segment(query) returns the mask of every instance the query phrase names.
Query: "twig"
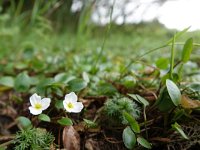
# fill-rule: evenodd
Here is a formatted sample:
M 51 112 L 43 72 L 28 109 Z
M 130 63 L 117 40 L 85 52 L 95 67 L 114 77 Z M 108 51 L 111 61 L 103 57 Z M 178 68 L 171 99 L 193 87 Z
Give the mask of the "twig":
M 9 140 L 11 141 L 8 141 L 2 144 L 0 144 L 0 147 L 4 147 L 9 145 L 13 143 L 14 140 Z

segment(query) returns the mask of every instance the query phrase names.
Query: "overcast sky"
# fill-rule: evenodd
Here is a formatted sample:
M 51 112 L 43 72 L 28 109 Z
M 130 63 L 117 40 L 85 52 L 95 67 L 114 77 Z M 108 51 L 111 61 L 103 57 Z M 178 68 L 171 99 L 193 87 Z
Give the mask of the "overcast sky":
M 166 27 L 171 28 L 175 28 L 180 30 L 185 28 L 189 26 L 191 26 L 191 30 L 193 30 L 200 29 L 200 0 L 178 0 L 176 1 L 170 1 L 165 3 L 164 6 L 159 9 L 159 21 L 164 24 L 165 24 Z
M 126 18 L 125 22 L 128 23 L 138 23 L 142 21 L 150 21 L 156 18 L 163 24 L 168 28 L 181 30 L 187 27 L 191 26 L 190 30 L 192 31 L 193 30 L 200 29 L 200 0 L 170 0 L 160 7 L 159 5 L 151 5 L 153 0 L 131 0 L 126 4 L 125 11 L 127 13 L 131 12 L 133 10 L 137 10 L 132 14 L 127 17 Z M 92 15 L 92 20 L 97 23 L 103 25 L 109 22 L 109 16 L 105 7 L 101 6 L 103 7 L 98 7 L 101 14 L 101 19 L 99 19 L 99 15 L 95 9 Z M 124 3 L 124 0 L 116 0 L 115 2 L 115 6 L 113 12 L 113 17 L 114 19 L 116 15 L 117 16 L 121 13 L 121 9 Z M 72 6 L 72 10 L 76 12 L 76 9 L 80 9 L 82 5 L 80 2 Z M 122 15 L 121 17 L 117 17 L 116 21 L 117 24 L 122 24 L 124 21 Z M 139 3 L 141 7 L 137 8 L 137 6 Z

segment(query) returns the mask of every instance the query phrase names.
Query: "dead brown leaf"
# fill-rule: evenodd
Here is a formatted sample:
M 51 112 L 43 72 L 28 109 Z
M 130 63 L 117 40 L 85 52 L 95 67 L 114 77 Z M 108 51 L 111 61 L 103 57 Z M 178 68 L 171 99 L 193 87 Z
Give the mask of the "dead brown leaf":
M 66 150 L 80 150 L 80 137 L 78 133 L 73 127 L 74 126 L 68 126 L 64 128 L 63 133 L 63 145 Z
M 155 141 L 167 143 L 171 142 L 171 139 L 167 138 L 157 137 L 153 137 L 155 138 L 151 138 L 150 140 Z
M 181 99 L 181 105 L 183 108 L 190 109 L 199 108 L 200 106 L 200 101 L 198 100 L 193 100 L 188 97 L 185 95 L 183 95 Z
M 88 150 L 100 150 L 99 145 L 98 147 L 98 143 L 90 138 L 91 139 L 87 139 L 85 144 L 85 148 Z

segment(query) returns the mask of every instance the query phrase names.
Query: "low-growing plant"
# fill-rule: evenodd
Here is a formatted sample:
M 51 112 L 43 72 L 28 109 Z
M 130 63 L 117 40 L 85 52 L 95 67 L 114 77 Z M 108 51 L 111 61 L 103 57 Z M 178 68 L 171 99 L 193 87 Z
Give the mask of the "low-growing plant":
M 111 99 L 110 99 L 105 103 L 104 110 L 105 114 L 109 117 L 110 117 L 118 122 L 123 123 L 121 124 L 126 124 L 128 123 L 126 119 L 124 117 L 123 113 L 124 111 L 128 113 L 135 118 L 139 118 L 140 114 L 140 110 L 141 111 L 137 104 L 127 97 L 116 96 Z
M 30 129 L 22 130 L 18 132 L 17 133 L 13 143 L 14 143 L 15 147 L 14 149 L 17 150 L 28 150 L 26 149 L 35 150 L 49 150 L 51 145 L 53 144 L 54 139 L 55 139 L 53 135 L 45 130 L 46 129 L 36 128 L 32 128 Z
M 128 125 L 123 131 L 122 135 L 123 141 L 127 149 L 133 149 L 137 143 L 146 148 L 149 149 L 151 148 L 151 144 L 145 139 L 140 135 L 140 126 L 136 120 L 137 119 L 140 117 L 141 111 L 141 110 L 135 102 L 127 97 L 117 96 L 116 96 L 111 99 L 110 99 L 105 103 L 104 110 L 106 115 L 114 120 L 123 124 Z

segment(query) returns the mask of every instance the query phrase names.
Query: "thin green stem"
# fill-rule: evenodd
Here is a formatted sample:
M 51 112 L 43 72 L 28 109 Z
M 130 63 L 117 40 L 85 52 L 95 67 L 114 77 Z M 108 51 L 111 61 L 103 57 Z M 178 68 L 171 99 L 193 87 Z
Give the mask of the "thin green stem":
M 166 112 L 164 115 L 164 128 L 166 128 L 168 124 L 168 114 Z
M 24 0 L 20 0 L 17 6 L 17 8 L 15 12 L 15 17 L 16 17 L 21 13 L 24 2 Z
M 110 20 L 108 26 L 106 30 L 106 34 L 105 34 L 101 48 L 95 63 L 94 62 L 94 67 L 92 68 L 96 68 L 97 65 L 99 61 L 102 56 L 105 45 L 108 35 L 109 35 L 112 23 L 112 16 L 115 3 L 115 0 L 114 0 L 113 4 L 111 8 L 110 15 Z
M 146 107 L 144 107 L 143 112 L 144 119 L 144 123 L 145 129 L 146 139 L 148 139 L 148 135 L 147 124 L 146 111 Z
M 120 79 L 125 75 L 125 71 L 135 62 L 138 61 L 143 57 L 159 49 L 169 46 L 170 45 L 164 45 L 160 46 L 156 48 L 152 49 L 147 52 L 144 53 L 140 55 L 135 57 L 135 59 L 133 59 L 122 71 L 122 75 L 121 73 Z
M 143 54 L 136 57 L 135 58 L 135 59 L 130 61 L 130 63 L 126 66 L 125 67 L 122 71 L 122 74 L 120 75 L 120 79 L 126 75 L 126 70 L 131 66 L 133 62 L 140 60 L 140 59 L 148 54 L 158 50 L 165 47 L 170 46 L 173 41 L 173 38 L 170 39 L 170 40 L 166 42 L 167 43 L 154 49 L 150 50 L 147 52 Z M 178 38 L 189 30 L 190 27 L 188 27 L 186 28 L 180 32 L 179 32 L 175 34 L 176 38 Z M 196 44 L 195 42 L 195 46 L 200 46 L 200 44 Z M 175 44 L 176 43 L 172 44 L 175 45 Z
M 173 74 L 174 60 L 175 50 L 174 50 L 175 36 L 174 34 L 171 50 L 171 54 L 170 63 L 170 70 L 169 75 L 170 73 L 170 79 L 173 79 Z

